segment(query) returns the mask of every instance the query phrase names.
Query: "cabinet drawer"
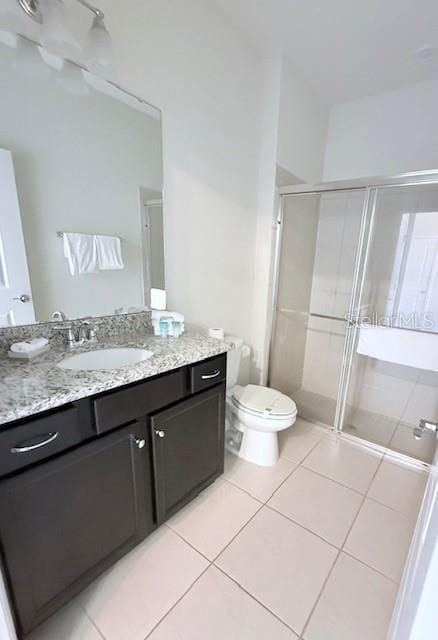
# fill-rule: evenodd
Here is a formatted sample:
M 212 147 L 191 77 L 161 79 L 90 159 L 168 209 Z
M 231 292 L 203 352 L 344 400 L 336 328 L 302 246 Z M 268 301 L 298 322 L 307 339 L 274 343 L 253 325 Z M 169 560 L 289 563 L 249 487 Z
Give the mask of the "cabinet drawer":
M 212 386 L 226 380 L 226 355 L 225 353 L 206 361 L 190 366 L 190 373 L 191 391 L 194 393 Z
M 89 410 L 89 402 L 85 400 L 42 415 L 36 418 L 32 418 L 18 426 L 0 431 L 0 477 L 33 464 L 74 446 L 94 435 L 91 425 Z
M 171 404 L 185 397 L 188 393 L 187 372 L 183 368 L 172 373 L 107 394 L 98 398 L 93 401 L 95 419 L 97 432 L 101 433 L 111 430 Z

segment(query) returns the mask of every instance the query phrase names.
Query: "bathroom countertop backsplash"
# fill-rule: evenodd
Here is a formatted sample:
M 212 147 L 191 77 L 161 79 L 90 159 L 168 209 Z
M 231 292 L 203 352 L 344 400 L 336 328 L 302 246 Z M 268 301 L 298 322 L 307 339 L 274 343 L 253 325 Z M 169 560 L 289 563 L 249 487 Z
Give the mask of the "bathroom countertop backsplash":
M 156 338 L 148 327 L 140 331 L 120 333 L 116 336 L 110 334 L 97 342 L 69 349 L 62 345 L 52 343 L 49 351 L 30 362 L 7 358 L 5 349 L 0 355 L 0 425 L 60 406 L 64 404 L 154 376 L 225 352 L 230 349 L 230 345 L 219 340 L 194 333 L 186 333 L 180 338 Z M 62 359 L 74 354 L 95 349 L 103 349 L 110 347 L 137 347 L 150 349 L 154 354 L 151 358 L 138 364 L 110 370 L 83 370 L 77 371 L 62 369 L 56 366 Z
M 42 337 L 49 339 L 51 344 L 56 344 L 61 346 L 63 343 L 63 338 L 59 328 L 71 325 L 76 328 L 80 326 L 85 320 L 89 321 L 95 328 L 97 333 L 98 339 L 104 339 L 118 336 L 122 333 L 127 333 L 140 332 L 148 329 L 152 330 L 151 311 L 143 311 L 134 313 L 94 317 L 85 317 L 76 319 L 61 321 L 41 322 L 27 325 L 12 327 L 4 327 L 0 328 L 0 356 L 8 351 L 11 343 Z

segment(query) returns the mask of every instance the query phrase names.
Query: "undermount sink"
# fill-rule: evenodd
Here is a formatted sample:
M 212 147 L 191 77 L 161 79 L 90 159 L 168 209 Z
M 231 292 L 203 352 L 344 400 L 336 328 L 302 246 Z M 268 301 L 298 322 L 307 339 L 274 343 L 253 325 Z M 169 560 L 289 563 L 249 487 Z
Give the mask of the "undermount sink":
M 115 369 L 137 364 L 153 356 L 153 352 L 146 349 L 138 348 L 110 348 L 106 349 L 94 350 L 77 354 L 64 359 L 57 364 L 58 368 L 74 370 L 102 370 Z

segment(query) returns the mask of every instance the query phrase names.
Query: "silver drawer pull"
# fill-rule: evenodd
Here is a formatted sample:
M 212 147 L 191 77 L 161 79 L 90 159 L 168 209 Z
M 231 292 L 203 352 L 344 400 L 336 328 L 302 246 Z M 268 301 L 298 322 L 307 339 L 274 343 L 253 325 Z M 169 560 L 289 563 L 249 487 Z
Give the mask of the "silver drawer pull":
M 165 436 L 165 432 L 162 430 L 157 430 L 156 428 L 155 433 L 159 438 L 164 438 Z
M 134 440 L 138 448 L 140 449 L 144 448 L 144 447 L 146 443 L 145 439 L 134 438 Z
M 218 369 L 216 370 L 210 374 L 207 374 L 201 375 L 201 379 L 204 380 L 206 380 L 218 377 L 220 375 L 221 371 L 222 370 Z
M 46 438 L 40 442 L 30 445 L 24 445 L 15 447 L 11 449 L 11 453 L 24 453 L 32 451 L 38 449 L 47 445 L 54 441 L 58 437 L 59 433 L 55 432 L 56 433 L 51 433 L 47 434 L 47 438 Z

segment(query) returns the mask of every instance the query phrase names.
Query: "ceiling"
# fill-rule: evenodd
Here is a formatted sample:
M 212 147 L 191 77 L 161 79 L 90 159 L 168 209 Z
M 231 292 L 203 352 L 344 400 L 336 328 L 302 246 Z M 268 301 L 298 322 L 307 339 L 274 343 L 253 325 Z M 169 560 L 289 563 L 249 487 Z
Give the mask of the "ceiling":
M 438 77 L 438 5 L 437 0 L 214 0 L 220 8 L 260 48 L 267 51 L 280 48 L 298 73 L 321 97 L 330 103 L 340 102 L 397 88 L 413 83 Z M 416 50 L 425 45 L 434 45 L 437 49 L 430 56 L 422 59 L 415 55 Z

